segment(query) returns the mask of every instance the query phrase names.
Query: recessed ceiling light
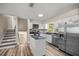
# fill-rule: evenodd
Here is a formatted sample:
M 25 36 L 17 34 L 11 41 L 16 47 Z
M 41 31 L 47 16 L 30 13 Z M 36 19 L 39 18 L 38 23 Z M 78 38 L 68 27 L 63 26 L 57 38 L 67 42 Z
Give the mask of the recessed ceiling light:
M 38 14 L 38 17 L 43 17 L 45 15 L 41 14 Z

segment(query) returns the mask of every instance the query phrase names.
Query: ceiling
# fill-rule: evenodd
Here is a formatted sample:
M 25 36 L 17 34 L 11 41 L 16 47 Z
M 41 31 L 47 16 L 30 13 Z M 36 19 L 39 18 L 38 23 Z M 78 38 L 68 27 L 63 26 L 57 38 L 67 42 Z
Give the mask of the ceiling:
M 79 4 L 75 3 L 34 3 L 34 6 L 33 7 L 29 7 L 29 3 L 0 3 L 0 13 L 3 14 L 13 15 L 18 16 L 22 18 L 26 18 L 25 19 L 29 18 L 34 21 L 34 20 L 37 21 L 41 22 L 45 20 L 48 20 L 49 18 L 57 16 L 62 14 L 68 11 L 73 9 L 78 8 Z M 44 14 L 44 17 L 38 17 L 38 13 L 39 15 L 40 13 Z

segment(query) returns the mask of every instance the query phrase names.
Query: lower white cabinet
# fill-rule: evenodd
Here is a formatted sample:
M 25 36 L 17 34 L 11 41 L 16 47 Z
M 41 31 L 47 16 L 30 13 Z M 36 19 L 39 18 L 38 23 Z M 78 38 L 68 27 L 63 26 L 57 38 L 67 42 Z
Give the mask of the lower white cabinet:
M 52 43 L 52 35 L 51 34 L 47 34 L 46 37 L 47 41 L 46 39 L 47 42 Z
M 34 39 L 34 38 L 30 36 L 30 47 L 33 55 L 36 56 L 40 56 L 45 55 L 46 42 L 45 39 Z

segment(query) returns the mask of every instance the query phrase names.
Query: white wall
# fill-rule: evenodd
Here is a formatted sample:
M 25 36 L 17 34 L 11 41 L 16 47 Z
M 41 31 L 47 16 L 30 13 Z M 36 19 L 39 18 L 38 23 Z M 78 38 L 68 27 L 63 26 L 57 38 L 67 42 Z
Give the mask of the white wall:
M 0 16 L 0 43 L 3 37 L 3 32 L 7 29 L 8 25 L 8 22 L 6 17 L 2 16 Z
M 16 17 L 14 16 L 6 16 L 8 19 L 8 29 L 14 29 L 16 24 L 16 23 L 15 20 L 16 22 Z
M 3 36 L 4 31 L 6 31 L 8 29 L 14 28 L 15 24 L 16 24 L 15 19 L 16 21 L 15 16 L 13 19 L 13 16 L 4 15 L 0 15 L 0 43 Z
M 26 19 L 18 18 L 18 30 L 21 31 L 27 31 L 27 20 Z

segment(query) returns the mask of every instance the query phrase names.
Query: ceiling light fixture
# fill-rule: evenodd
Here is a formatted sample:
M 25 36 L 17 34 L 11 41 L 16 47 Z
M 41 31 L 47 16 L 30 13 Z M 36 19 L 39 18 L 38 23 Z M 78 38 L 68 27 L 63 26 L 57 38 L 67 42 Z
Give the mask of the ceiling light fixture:
M 38 14 L 38 17 L 43 17 L 45 15 L 41 14 Z

